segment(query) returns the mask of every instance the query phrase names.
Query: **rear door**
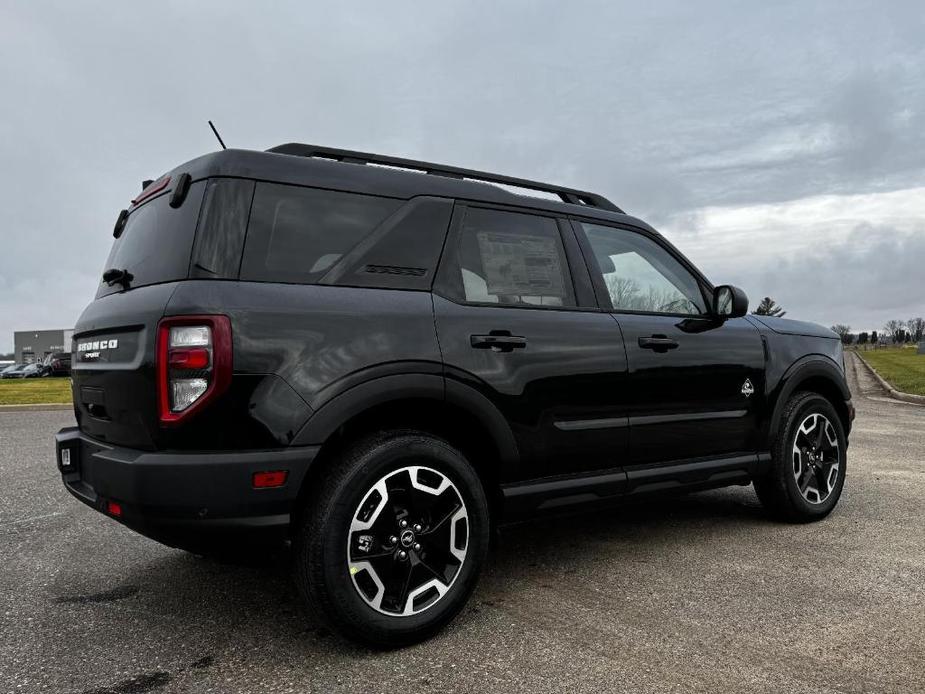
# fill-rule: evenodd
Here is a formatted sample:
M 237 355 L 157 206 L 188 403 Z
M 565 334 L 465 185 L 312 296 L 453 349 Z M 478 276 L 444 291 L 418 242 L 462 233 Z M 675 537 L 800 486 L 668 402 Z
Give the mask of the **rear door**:
M 624 336 L 629 370 L 630 459 L 633 466 L 644 468 L 680 461 L 754 455 L 758 447 L 758 428 L 764 383 L 764 349 L 759 332 L 744 318 L 717 320 L 708 313 L 708 286 L 678 253 L 659 237 L 646 231 L 579 221 L 575 227 L 592 269 L 593 278 L 605 302 L 609 301 Z
M 125 272 L 125 281 L 101 282 L 95 299 L 80 316 L 73 332 L 71 370 L 75 411 L 81 431 L 94 438 L 111 444 L 146 449 L 154 448 L 158 425 L 154 364 L 156 327 L 176 286 L 175 282 L 188 277 L 191 252 L 206 181 L 193 182 L 182 205 L 175 209 L 169 203 L 171 189 L 169 182 L 148 199 L 132 208 L 103 268 Z
M 626 460 L 626 406 L 623 398 L 627 363 L 618 325 L 596 305 L 588 273 L 570 226 L 561 219 L 497 207 L 457 204 L 434 293 L 435 319 L 447 378 L 478 389 L 499 409 L 511 427 L 520 453 L 520 467 L 503 472 L 505 482 L 620 468 Z

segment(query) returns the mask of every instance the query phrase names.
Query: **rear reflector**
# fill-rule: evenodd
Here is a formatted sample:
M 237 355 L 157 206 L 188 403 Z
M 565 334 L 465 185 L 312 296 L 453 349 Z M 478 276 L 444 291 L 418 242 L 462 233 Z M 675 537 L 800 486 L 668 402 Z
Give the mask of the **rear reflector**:
M 258 472 L 253 474 L 253 487 L 258 489 L 280 487 L 285 484 L 288 476 L 288 471 L 268 471 L 266 472 Z
M 120 504 L 114 501 L 108 501 L 107 506 L 107 513 L 112 516 L 119 517 L 122 515 L 122 508 Z

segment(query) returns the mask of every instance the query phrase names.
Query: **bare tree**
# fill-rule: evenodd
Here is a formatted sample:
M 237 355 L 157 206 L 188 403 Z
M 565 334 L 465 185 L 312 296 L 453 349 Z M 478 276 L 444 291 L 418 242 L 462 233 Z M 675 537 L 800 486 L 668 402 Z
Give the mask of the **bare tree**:
M 757 307 L 752 313 L 756 315 L 763 315 L 775 317 L 782 317 L 786 315 L 786 313 L 771 297 L 764 297 Z
M 850 326 L 842 324 L 834 324 L 830 329 L 837 334 L 838 334 L 843 344 L 851 344 L 853 341 L 853 337 L 850 332 Z
M 895 345 L 904 341 L 906 324 L 901 320 L 894 319 L 887 321 L 884 325 L 884 331 L 889 334 L 891 339 Z
M 917 342 L 921 341 L 925 332 L 925 318 L 919 317 L 912 318 L 907 321 L 907 328 L 913 342 Z
M 614 306 L 619 308 L 630 309 L 632 305 L 636 303 L 639 292 L 639 287 L 637 282 L 631 278 L 623 277 L 614 274 L 610 274 L 605 276 L 606 283 Z

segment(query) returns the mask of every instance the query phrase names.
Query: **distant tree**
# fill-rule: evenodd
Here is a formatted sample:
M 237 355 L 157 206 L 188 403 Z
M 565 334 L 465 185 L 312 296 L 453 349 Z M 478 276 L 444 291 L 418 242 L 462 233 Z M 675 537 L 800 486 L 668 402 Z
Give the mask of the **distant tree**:
M 890 337 L 893 343 L 896 344 L 903 342 L 905 331 L 905 323 L 901 320 L 894 319 L 887 321 L 884 325 L 884 330 Z
M 912 318 L 907 321 L 907 327 L 914 342 L 920 342 L 925 334 L 925 318 L 919 317 L 916 318 Z
M 776 317 L 782 317 L 786 315 L 786 313 L 771 297 L 764 297 L 752 314 L 761 315 Z
M 5 354 L 0 354 L 0 361 L 12 361 L 14 356 L 13 353 L 9 353 Z
M 878 344 L 879 342 L 879 337 L 877 331 L 875 331 L 875 330 L 871 332 L 870 343 L 873 344 Z
M 837 334 L 838 334 L 843 344 L 851 344 L 853 340 L 853 337 L 850 332 L 850 326 L 842 324 L 836 324 L 831 326 L 831 330 Z
M 861 332 L 858 336 L 858 341 L 857 339 L 858 344 L 864 344 L 868 343 L 869 339 L 869 334 L 865 331 Z

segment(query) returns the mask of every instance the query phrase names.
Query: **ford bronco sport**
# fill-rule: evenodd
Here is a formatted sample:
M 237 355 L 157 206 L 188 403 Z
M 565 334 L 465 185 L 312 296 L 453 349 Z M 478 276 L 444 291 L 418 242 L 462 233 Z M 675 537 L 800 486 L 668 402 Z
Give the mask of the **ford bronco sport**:
M 202 553 L 224 541 L 291 539 L 296 583 L 311 607 L 347 636 L 376 644 L 399 646 L 430 636 L 460 611 L 475 585 L 494 524 L 539 514 L 608 505 L 649 494 L 751 484 L 773 516 L 799 522 L 821 519 L 837 504 L 845 480 L 847 438 L 853 416 L 840 342 L 833 332 L 808 323 L 748 315 L 744 292 L 728 285 L 715 287 L 659 233 L 597 194 L 493 174 L 351 151 L 288 143 L 265 152 L 225 150 L 195 159 L 149 183 L 117 218 L 114 243 L 97 293 L 76 324 L 72 363 L 76 426 L 57 433 L 57 462 L 66 488 L 79 500 L 148 537 Z

